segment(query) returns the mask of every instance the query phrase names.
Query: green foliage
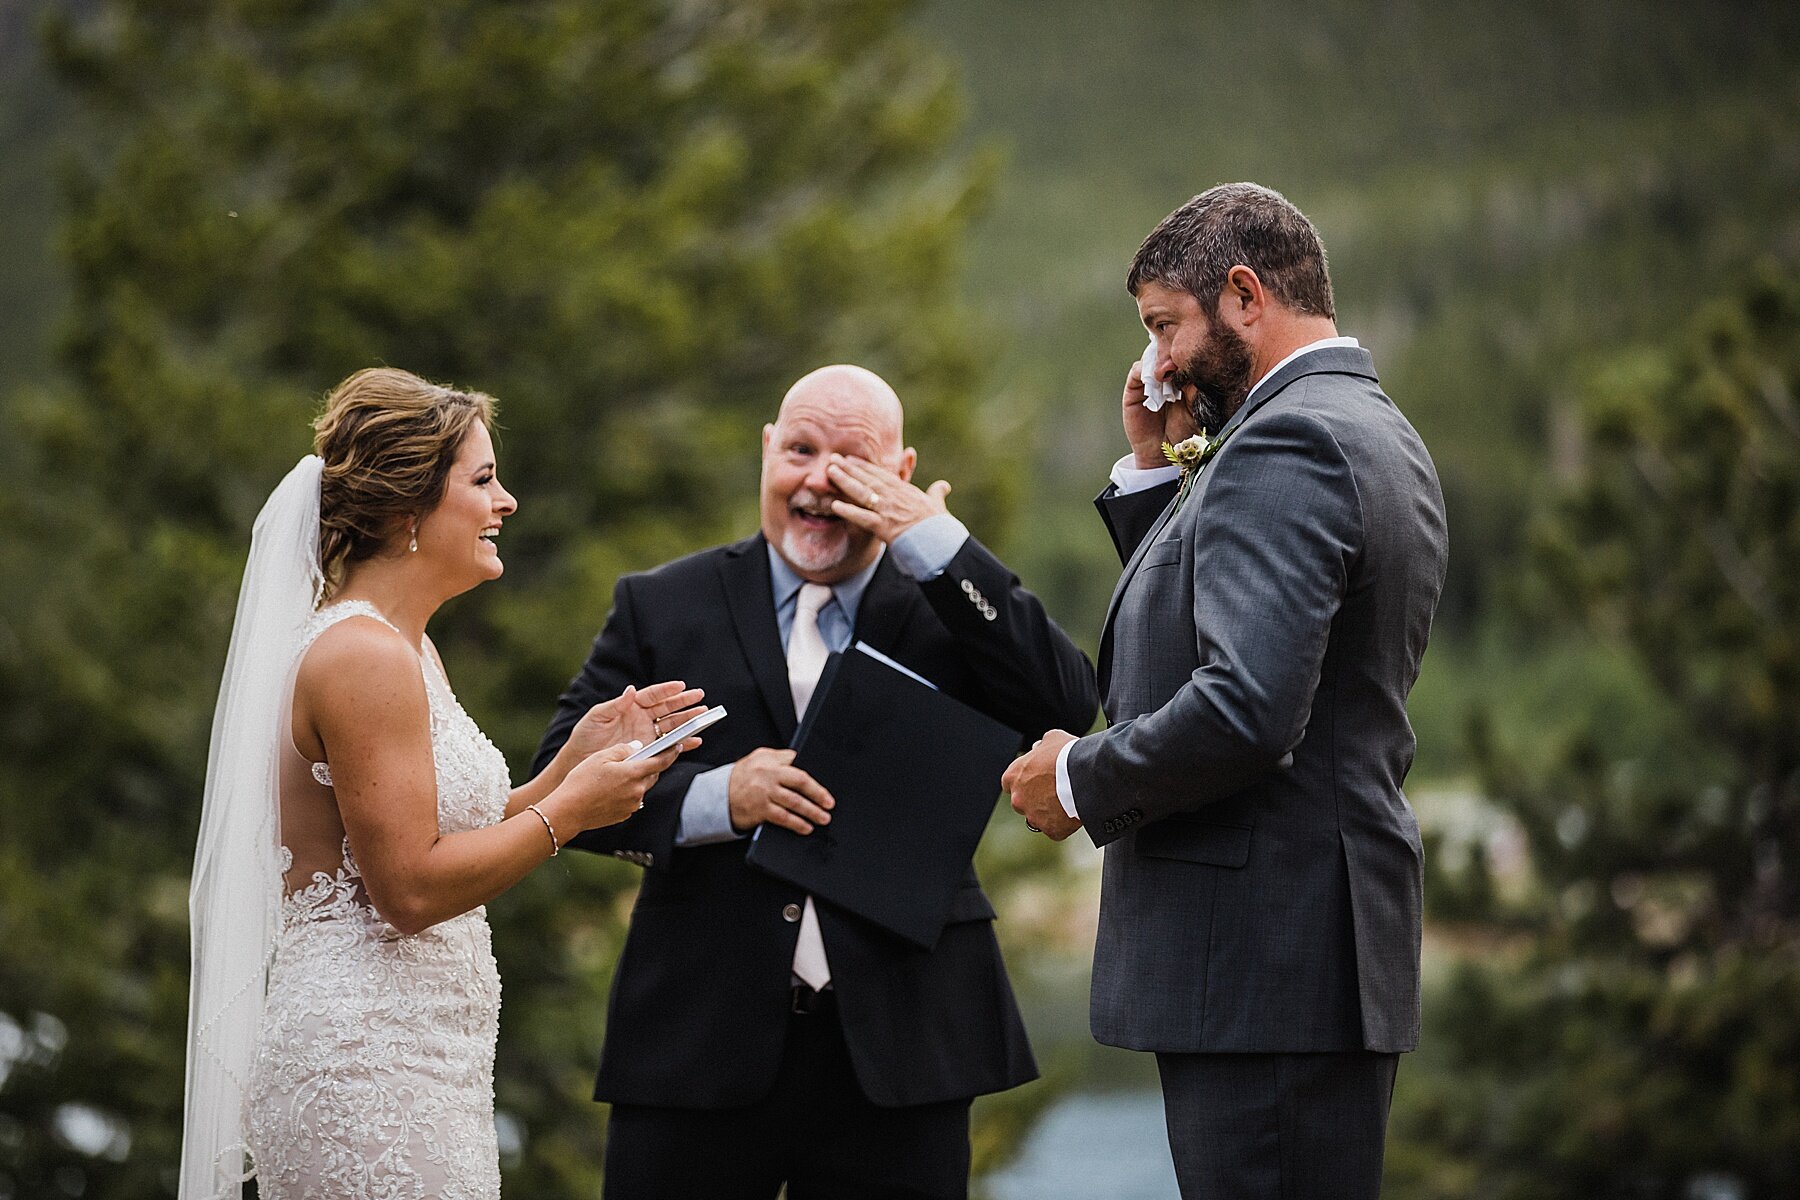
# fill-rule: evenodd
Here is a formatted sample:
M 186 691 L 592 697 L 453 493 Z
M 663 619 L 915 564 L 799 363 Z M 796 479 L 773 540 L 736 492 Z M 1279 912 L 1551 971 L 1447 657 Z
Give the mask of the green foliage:
M 49 328 L 68 290 L 45 235 L 54 223 L 56 204 L 52 178 L 56 135 L 67 119 L 68 99 L 54 86 L 30 35 L 35 6 L 28 4 L 0 5 L 0 211 L 8 214 L 5 232 L 0 234 L 0 396 L 47 371 L 51 360 Z
M 1668 313 L 1690 303 L 1697 281 L 1735 277 L 1762 254 L 1800 265 L 1800 7 L 1778 0 L 1443 1 L 1327 0 L 1304 6 L 1060 0 L 1015 4 L 934 3 L 928 18 L 967 63 L 975 132 L 1004 131 L 1014 146 L 1009 168 L 971 242 L 971 291 L 983 308 L 1005 315 L 1016 334 L 995 378 L 997 397 L 1040 432 L 1040 460 L 1029 494 L 1034 520 L 1054 531 L 1026 541 L 1015 565 L 1077 629 L 1098 631 L 1117 563 L 1087 504 L 1102 471 L 1123 449 L 1116 406 L 1126 369 L 1145 344 L 1122 281 L 1133 250 L 1156 221 L 1187 197 L 1219 181 L 1253 179 L 1281 189 L 1317 223 L 1330 253 L 1341 327 L 1372 349 L 1386 389 L 1420 429 L 1444 479 L 1452 540 L 1449 578 L 1433 641 L 1481 639 L 1521 550 L 1526 519 L 1561 455 L 1561 418 L 1583 373 L 1625 344 L 1659 335 Z M 1454 741 L 1432 754 L 1467 767 Z
M 1675 347 L 1625 356 L 1591 381 L 1582 398 L 1583 459 L 1578 478 L 1532 526 L 1533 566 L 1520 595 L 1529 612 L 1567 620 L 1630 655 L 1663 708 L 1652 738 L 1612 728 L 1601 713 L 1536 753 L 1480 726 L 1476 745 L 1488 794 L 1520 827 L 1530 854 L 1531 887 L 1483 895 L 1479 869 L 1449 890 L 1463 914 L 1512 931 L 1493 953 L 1465 957 L 1432 1015 L 1447 1060 L 1409 1112 L 1404 1141 L 1441 1152 L 1405 1160 L 1411 1183 L 1447 1194 L 1485 1197 L 1692 1196 L 1715 1186 L 1746 1197 L 1788 1196 L 1800 1167 L 1800 857 L 1800 495 L 1800 279 L 1770 274 L 1699 315 Z
M 944 151 L 961 113 L 951 71 L 904 28 L 905 0 L 752 0 L 748 3 L 215 0 L 180 4 L 114 0 L 55 12 L 48 37 L 62 80 L 85 104 L 63 231 L 75 297 L 59 354 L 63 377 L 9 396 L 0 441 L 8 474 L 0 613 L 0 1195 L 164 1195 L 179 1138 L 185 993 L 185 897 L 213 699 L 249 525 L 266 492 L 309 443 L 307 424 L 322 393 L 354 368 L 383 361 L 500 397 L 503 472 L 524 506 L 507 528 L 508 577 L 447 609 L 433 630 L 471 711 L 520 765 L 602 619 L 615 576 L 753 528 L 759 430 L 794 377 L 826 361 L 860 361 L 888 376 L 905 399 L 925 470 L 959 480 L 958 511 L 990 529 L 1009 498 L 1005 474 L 972 470 L 988 447 L 965 399 L 976 361 L 972 322 L 949 300 L 961 231 L 981 201 L 986 168 Z M 518 1145 L 506 1162 L 508 1189 L 528 1196 L 596 1193 L 601 1113 L 588 1099 L 609 980 L 636 871 L 575 855 L 492 906 L 507 993 L 497 1093 Z
M 1678 351 L 1625 360 L 1591 387 L 1583 414 L 1590 439 L 1582 483 L 1535 527 L 1536 577 L 1542 599 L 1580 617 L 1594 634 L 1627 645 L 1678 719 L 1661 762 L 1617 761 L 1597 733 L 1571 744 L 1558 771 L 1575 806 L 1503 771 L 1504 756 L 1488 755 L 1497 790 L 1527 825 L 1538 872 L 1552 888 L 1592 879 L 1615 881 L 1628 872 L 1692 876 L 1704 892 L 1687 933 L 1664 940 L 1790 938 L 1800 922 L 1800 578 L 1800 370 L 1800 286 L 1767 277 L 1734 302 L 1705 312 Z M 1605 939 L 1641 947 L 1646 939 L 1620 930 Z

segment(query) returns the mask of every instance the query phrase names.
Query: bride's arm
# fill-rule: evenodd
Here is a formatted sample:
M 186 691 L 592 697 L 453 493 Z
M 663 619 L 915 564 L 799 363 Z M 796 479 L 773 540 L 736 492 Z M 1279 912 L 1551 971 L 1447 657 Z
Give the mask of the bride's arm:
M 668 681 L 643 688 L 627 687 L 622 695 L 591 707 L 578 722 L 554 758 L 532 780 L 513 789 L 507 810 L 509 816 L 537 803 L 562 783 L 572 768 L 593 753 L 630 740 L 645 744 L 701 711 L 698 706 L 705 693 L 699 688 L 686 688 L 682 681 Z M 688 750 L 699 744 L 698 739 L 689 739 Z
M 552 841 L 536 812 L 520 812 L 484 829 L 440 834 L 429 708 L 416 653 L 391 631 L 350 621 L 326 633 L 307 656 L 296 683 L 295 701 L 324 745 L 345 830 L 374 908 L 393 926 L 407 935 L 485 904 L 551 855 Z M 588 827 L 615 823 L 634 811 L 648 787 L 673 760 L 674 752 L 632 764 L 621 761 L 627 750 L 621 745 L 595 755 L 572 769 L 536 803 L 562 840 Z
M 634 740 L 643 745 L 701 711 L 698 705 L 705 695 L 702 689 L 686 687 L 683 681 L 666 681 L 640 689 L 627 687 L 622 695 L 591 707 L 577 723 L 555 757 L 532 780 L 511 790 L 505 813 L 508 818 L 543 800 L 565 780 L 570 770 L 589 755 L 620 743 Z M 424 644 L 447 680 L 448 674 L 432 640 L 427 636 Z

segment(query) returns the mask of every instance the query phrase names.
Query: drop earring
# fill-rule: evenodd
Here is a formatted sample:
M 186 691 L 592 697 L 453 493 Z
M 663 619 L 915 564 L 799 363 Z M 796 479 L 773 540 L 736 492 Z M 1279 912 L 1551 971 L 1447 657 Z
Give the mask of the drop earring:
M 412 524 L 411 537 L 409 544 L 409 552 L 415 553 L 418 551 L 417 530 L 417 524 L 416 521 Z

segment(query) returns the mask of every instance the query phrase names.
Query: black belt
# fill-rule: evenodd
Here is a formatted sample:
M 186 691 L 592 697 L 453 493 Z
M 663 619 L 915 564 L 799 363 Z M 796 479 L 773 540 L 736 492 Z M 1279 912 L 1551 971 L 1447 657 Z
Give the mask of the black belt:
M 815 990 L 805 984 L 795 984 L 791 990 L 790 1012 L 796 1015 L 828 1015 L 835 1010 L 835 993 L 833 989 Z

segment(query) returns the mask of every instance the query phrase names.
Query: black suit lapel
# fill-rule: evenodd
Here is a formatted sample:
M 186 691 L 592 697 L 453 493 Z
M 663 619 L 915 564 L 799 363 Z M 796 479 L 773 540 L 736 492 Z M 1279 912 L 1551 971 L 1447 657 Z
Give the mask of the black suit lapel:
M 861 599 L 854 628 L 853 641 L 861 640 L 884 653 L 896 656 L 917 605 L 924 601 L 918 585 L 904 576 L 892 563 L 891 555 L 884 553 Z
M 772 584 L 765 540 L 760 534 L 728 547 L 718 564 L 737 642 L 784 743 L 791 740 L 797 724 L 772 593 Z

